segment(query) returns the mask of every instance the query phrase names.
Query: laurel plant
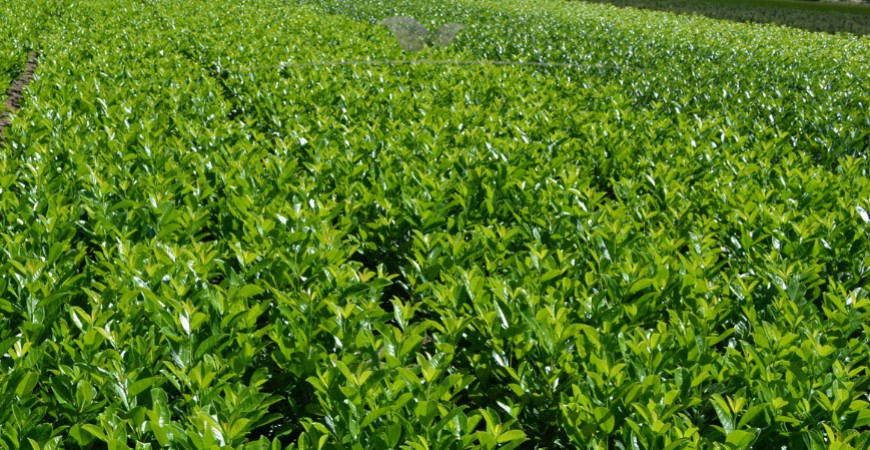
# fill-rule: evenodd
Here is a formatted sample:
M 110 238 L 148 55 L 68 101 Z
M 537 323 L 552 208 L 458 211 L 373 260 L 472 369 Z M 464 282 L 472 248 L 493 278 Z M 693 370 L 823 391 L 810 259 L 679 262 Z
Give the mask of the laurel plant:
M 231 2 L 173 0 L 42 2 L 2 7 L 39 27 L 40 66 L 5 134 L 0 165 L 0 448 L 485 449 L 548 448 L 865 448 L 868 444 L 868 290 L 870 184 L 867 180 L 867 40 L 573 2 L 266 0 Z M 380 19 L 413 16 L 418 34 L 463 23 L 449 46 L 428 35 L 421 55 L 406 51 Z M 21 63 L 19 48 L 0 41 L 9 68 Z

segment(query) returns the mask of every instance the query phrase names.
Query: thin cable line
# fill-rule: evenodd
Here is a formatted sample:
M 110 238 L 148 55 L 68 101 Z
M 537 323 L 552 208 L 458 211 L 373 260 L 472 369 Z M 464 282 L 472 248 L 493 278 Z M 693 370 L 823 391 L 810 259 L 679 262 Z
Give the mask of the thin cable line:
M 431 59 L 407 59 L 405 60 L 361 60 L 339 61 L 307 62 L 284 62 L 278 65 L 262 66 L 239 67 L 243 70 L 285 69 L 291 67 L 326 67 L 349 66 L 372 66 L 395 65 L 478 65 L 511 66 L 558 67 L 580 69 L 616 70 L 615 71 L 625 70 L 627 68 L 614 65 L 586 65 L 574 63 L 558 62 L 520 61 L 496 60 L 483 60 Z

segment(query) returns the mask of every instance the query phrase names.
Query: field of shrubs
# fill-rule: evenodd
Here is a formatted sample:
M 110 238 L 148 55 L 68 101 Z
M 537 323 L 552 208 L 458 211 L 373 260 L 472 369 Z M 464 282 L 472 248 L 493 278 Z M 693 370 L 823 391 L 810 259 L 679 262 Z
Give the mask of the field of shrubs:
M 740 22 L 776 24 L 818 32 L 835 33 L 849 33 L 859 35 L 870 35 L 870 4 L 857 5 L 852 2 L 803 0 L 718 0 L 714 1 L 704 0 L 585 0 L 591 2 L 670 12 L 680 14 L 701 15 L 713 18 Z
M 68 449 L 499 449 L 866 448 L 870 443 L 870 379 L 868 325 L 870 314 L 870 163 L 870 39 L 557 0 L 235 0 L 37 0 L 0 3 L 0 83 L 14 83 L 30 54 L 40 58 L 0 146 L 0 448 Z M 463 26 L 452 43 L 407 52 L 381 19 L 411 15 L 431 31 L 451 22 Z

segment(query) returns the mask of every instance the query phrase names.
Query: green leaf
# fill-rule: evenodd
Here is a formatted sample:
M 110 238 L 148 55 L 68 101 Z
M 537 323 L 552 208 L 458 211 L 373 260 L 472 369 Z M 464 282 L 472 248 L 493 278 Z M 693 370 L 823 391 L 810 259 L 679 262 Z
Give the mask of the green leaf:
M 103 430 L 97 426 L 92 424 L 85 424 L 80 427 L 89 433 L 96 438 L 108 444 L 109 440 Z
M 134 397 L 154 385 L 161 381 L 161 377 L 151 377 L 138 380 L 128 386 L 127 393 L 129 397 Z
M 564 270 L 555 269 L 547 271 L 541 278 L 539 282 L 543 283 L 553 279 L 562 275 L 563 271 Z
M 520 430 L 510 430 L 505 432 L 498 435 L 497 442 L 498 444 L 516 441 L 524 441 L 528 440 L 525 433 Z
M 615 424 L 615 416 L 609 408 L 599 407 L 595 407 L 594 411 L 594 415 L 599 427 L 606 433 L 610 433 L 614 430 Z
M 711 403 L 725 431 L 726 436 L 730 436 L 734 429 L 734 425 L 729 406 L 727 402 L 722 397 L 717 394 L 711 396 Z
M 266 291 L 264 289 L 256 285 L 248 284 L 239 289 L 236 294 L 240 298 L 247 298 L 255 296 L 261 294 Z
M 756 438 L 756 434 L 754 433 L 741 430 L 732 430 L 726 437 L 726 444 L 733 449 L 742 449 L 749 448 Z
M 28 371 L 24 373 L 19 382 L 15 390 L 15 395 L 20 398 L 24 397 L 31 394 L 35 387 L 39 379 L 38 373 Z

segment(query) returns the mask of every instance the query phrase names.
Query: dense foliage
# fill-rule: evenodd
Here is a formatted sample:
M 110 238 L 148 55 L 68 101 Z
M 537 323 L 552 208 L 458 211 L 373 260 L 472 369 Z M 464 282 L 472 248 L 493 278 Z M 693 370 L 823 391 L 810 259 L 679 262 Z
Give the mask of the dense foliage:
M 41 0 L 0 6 L 31 29 L 42 60 L 21 109 L 13 117 L 0 158 L 0 446 L 7 448 L 323 448 L 490 449 L 529 448 L 865 448 L 869 443 L 868 359 L 870 183 L 868 179 L 870 42 L 865 39 L 562 1 L 156 0 Z M 448 22 L 466 25 L 452 45 L 406 54 L 380 19 L 395 15 L 413 16 L 433 30 Z M 417 64 L 316 64 L 341 61 L 408 60 L 554 61 L 564 66 Z M 9 68 L 21 63 L 27 44 L 3 50 Z

